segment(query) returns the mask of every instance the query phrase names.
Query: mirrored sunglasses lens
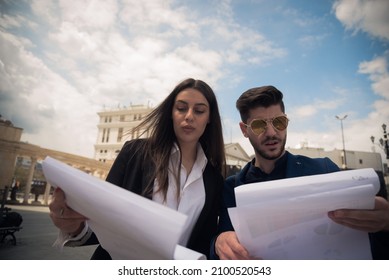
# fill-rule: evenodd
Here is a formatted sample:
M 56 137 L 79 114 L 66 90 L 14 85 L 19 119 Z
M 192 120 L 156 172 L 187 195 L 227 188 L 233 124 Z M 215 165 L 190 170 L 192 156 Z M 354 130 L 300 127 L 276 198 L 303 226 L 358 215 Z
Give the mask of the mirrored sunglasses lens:
M 251 128 L 253 132 L 257 135 L 258 135 L 264 132 L 266 128 L 267 124 L 265 121 L 261 120 L 254 120 L 251 124 Z
M 279 116 L 281 117 L 276 117 L 273 121 L 272 123 L 275 128 L 279 130 L 284 130 L 286 129 L 288 125 L 288 121 L 287 117 L 283 116 Z

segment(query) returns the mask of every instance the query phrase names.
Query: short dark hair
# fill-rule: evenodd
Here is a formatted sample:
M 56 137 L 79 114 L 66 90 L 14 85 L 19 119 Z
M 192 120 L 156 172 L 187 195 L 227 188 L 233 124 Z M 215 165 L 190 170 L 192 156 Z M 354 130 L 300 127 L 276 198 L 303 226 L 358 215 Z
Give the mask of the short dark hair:
M 283 101 L 283 93 L 273 86 L 264 86 L 252 88 L 246 91 L 240 96 L 236 102 L 236 107 L 241 115 L 241 119 L 245 124 L 249 116 L 249 111 L 257 107 L 263 107 L 267 108 L 273 105 L 279 104 L 283 113 L 285 113 L 285 107 Z

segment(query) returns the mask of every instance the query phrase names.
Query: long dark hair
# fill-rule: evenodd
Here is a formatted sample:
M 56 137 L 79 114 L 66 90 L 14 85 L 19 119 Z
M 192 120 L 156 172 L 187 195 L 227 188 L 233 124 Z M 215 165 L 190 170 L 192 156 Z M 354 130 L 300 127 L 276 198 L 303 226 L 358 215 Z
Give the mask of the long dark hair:
M 168 172 L 169 160 L 172 148 L 177 141 L 173 126 L 172 116 L 172 112 L 176 97 L 181 91 L 191 88 L 197 90 L 202 93 L 209 103 L 210 109 L 209 121 L 202 136 L 200 137 L 199 141 L 209 162 L 213 165 L 216 170 L 225 176 L 225 171 L 226 165 L 221 120 L 216 97 L 210 86 L 201 80 L 196 80 L 192 78 L 188 78 L 177 85 L 161 104 L 151 111 L 138 126 L 139 131 L 143 131 L 149 135 L 148 139 L 144 144 L 144 152 L 145 158 L 150 158 L 154 161 L 155 167 L 155 176 L 151 177 L 157 179 L 159 186 L 158 191 L 162 192 L 165 200 L 168 188 Z M 150 182 L 144 192 L 144 195 L 149 195 L 153 190 L 153 184 Z M 180 165 L 179 163 L 177 173 L 180 174 Z M 176 176 L 178 181 L 180 176 Z

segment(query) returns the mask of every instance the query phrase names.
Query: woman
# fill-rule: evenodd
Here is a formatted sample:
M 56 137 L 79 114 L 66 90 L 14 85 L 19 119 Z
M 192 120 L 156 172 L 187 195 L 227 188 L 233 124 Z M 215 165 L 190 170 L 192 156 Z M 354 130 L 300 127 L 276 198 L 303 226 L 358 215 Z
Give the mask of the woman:
M 187 223 L 180 240 L 179 244 L 209 256 L 210 239 L 216 234 L 216 230 L 220 196 L 225 168 L 225 156 L 221 122 L 216 97 L 212 89 L 203 81 L 189 78 L 178 84 L 165 100 L 148 115 L 136 129 L 150 135 L 148 139 L 138 139 L 126 142 L 116 159 L 107 177 L 107 181 L 133 192 L 149 198 L 176 210 L 188 216 Z M 63 244 L 67 242 L 67 246 L 94 244 L 98 243 L 96 237 L 87 227 L 85 217 L 67 207 L 64 192 L 57 188 L 50 204 L 50 216 L 56 226 L 60 229 L 61 233 L 57 241 Z M 110 254 L 99 245 L 91 259 L 110 259 Z

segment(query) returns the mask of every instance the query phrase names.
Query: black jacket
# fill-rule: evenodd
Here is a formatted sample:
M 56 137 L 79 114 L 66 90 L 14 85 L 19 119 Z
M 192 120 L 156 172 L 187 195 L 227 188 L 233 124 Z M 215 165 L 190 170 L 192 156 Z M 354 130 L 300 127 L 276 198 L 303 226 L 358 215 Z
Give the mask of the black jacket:
M 126 142 L 117 157 L 107 177 L 107 181 L 137 194 L 142 195 L 143 190 L 152 179 L 155 168 L 151 160 L 144 160 L 141 147 L 144 139 L 139 139 Z M 217 220 L 222 187 L 223 187 L 223 178 L 219 172 L 208 162 L 203 173 L 203 178 L 206 196 L 204 206 L 190 236 L 187 246 L 188 248 L 199 252 L 209 257 L 209 250 L 212 237 L 216 234 L 217 226 Z M 110 254 L 99 245 L 92 256 L 92 259 L 111 259 Z M 86 244 L 98 244 L 97 237 L 93 234 Z

